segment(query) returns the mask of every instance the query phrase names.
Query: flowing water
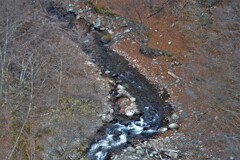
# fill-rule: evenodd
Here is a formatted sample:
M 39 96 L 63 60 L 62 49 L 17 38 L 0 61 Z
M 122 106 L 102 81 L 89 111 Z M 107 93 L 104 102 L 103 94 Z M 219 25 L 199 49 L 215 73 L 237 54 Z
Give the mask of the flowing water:
M 160 97 L 157 89 L 151 84 L 148 81 L 144 76 L 139 73 L 137 69 L 132 67 L 126 59 L 115 52 L 104 46 L 100 44 L 97 37 L 96 38 L 91 47 L 87 46 L 89 44 L 82 45 L 82 49 L 87 53 L 91 53 L 94 59 L 96 64 L 101 67 L 102 73 L 108 70 L 113 74 L 119 75 L 113 78 L 116 81 L 120 81 L 124 84 L 128 85 L 127 91 L 134 97 L 136 98 L 136 103 L 142 115 L 133 120 L 127 117 L 119 115 L 115 108 L 114 117 L 114 121 L 110 123 L 105 127 L 101 131 L 101 135 L 96 135 L 96 139 L 94 140 L 87 153 L 88 159 L 93 160 L 104 160 L 108 156 L 110 151 L 113 151 L 118 148 L 128 143 L 128 141 L 139 136 L 147 137 L 152 135 L 157 132 L 158 128 L 163 125 L 164 112 L 164 108 L 168 108 L 169 111 L 171 107 L 165 100 L 168 96 L 166 92 Z M 66 12 L 62 7 L 56 7 L 50 2 L 47 6 L 47 12 L 53 15 L 57 15 L 58 19 L 61 20 L 67 21 L 72 24 L 72 17 L 74 17 L 73 13 Z M 110 75 L 105 75 L 111 78 L 113 77 Z

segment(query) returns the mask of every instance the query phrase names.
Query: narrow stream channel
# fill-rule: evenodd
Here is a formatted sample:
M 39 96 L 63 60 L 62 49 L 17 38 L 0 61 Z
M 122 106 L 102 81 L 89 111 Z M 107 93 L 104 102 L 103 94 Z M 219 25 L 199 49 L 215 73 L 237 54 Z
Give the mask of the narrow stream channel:
M 154 85 L 150 84 L 146 78 L 139 73 L 137 69 L 132 67 L 126 59 L 115 52 L 104 46 L 99 43 L 97 38 L 94 38 L 97 40 L 91 44 L 95 46 L 88 47 L 86 46 L 82 49 L 87 53 L 91 53 L 94 59 L 96 64 L 101 67 L 102 73 L 105 73 L 106 70 L 110 71 L 111 75 L 105 75 L 112 79 L 112 74 L 118 75 L 113 78 L 116 81 L 120 81 L 124 84 L 128 85 L 127 91 L 134 97 L 136 98 L 136 103 L 142 115 L 137 117 L 132 120 L 125 116 L 121 116 L 115 111 L 114 117 L 114 121 L 106 125 L 106 127 L 102 129 L 101 135 L 96 135 L 96 137 L 89 149 L 87 153 L 88 160 L 103 160 L 109 156 L 109 152 L 114 150 L 127 144 L 130 140 L 135 138 L 139 136 L 146 137 L 152 136 L 153 134 L 157 133 L 157 130 L 163 125 L 164 121 L 163 106 L 170 108 L 172 107 L 164 100 L 168 97 L 166 93 L 160 97 L 158 91 Z M 69 24 L 71 24 L 72 18 L 75 15 L 71 12 L 67 12 L 64 8 L 60 7 L 55 7 L 51 2 L 46 5 L 45 3 L 46 9 L 49 14 L 57 16 L 59 20 L 69 21 Z M 93 55 L 91 51 L 91 47 L 95 49 L 94 54 Z

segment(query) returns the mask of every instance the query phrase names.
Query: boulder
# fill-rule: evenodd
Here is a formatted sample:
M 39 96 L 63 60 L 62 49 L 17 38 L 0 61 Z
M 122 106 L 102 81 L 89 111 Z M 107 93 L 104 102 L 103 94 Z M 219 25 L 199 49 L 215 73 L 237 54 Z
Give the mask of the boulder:
M 101 27 L 101 23 L 102 23 L 101 19 L 98 17 L 93 23 L 93 25 L 95 29 L 99 29 Z
M 112 114 L 102 114 L 102 121 L 105 122 L 110 122 L 114 119 L 113 118 Z
M 177 123 L 171 123 L 171 125 L 170 123 L 168 127 L 171 129 L 178 129 L 179 127 Z
M 100 40 L 102 43 L 106 44 L 110 42 L 111 40 L 111 36 L 108 32 L 102 36 Z

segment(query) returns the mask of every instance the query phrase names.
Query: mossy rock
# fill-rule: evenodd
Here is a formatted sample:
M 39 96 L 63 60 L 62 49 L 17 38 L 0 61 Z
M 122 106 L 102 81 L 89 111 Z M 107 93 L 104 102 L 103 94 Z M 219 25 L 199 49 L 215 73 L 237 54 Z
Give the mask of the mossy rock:
M 101 42 L 105 44 L 109 43 L 111 40 L 111 34 L 107 32 L 107 33 L 104 34 L 100 39 Z
M 112 11 L 102 6 L 98 5 L 95 5 L 97 6 L 93 6 L 95 7 L 93 8 L 96 13 L 101 14 L 108 16 L 110 16 L 114 17 L 117 15 L 115 13 L 111 12 Z

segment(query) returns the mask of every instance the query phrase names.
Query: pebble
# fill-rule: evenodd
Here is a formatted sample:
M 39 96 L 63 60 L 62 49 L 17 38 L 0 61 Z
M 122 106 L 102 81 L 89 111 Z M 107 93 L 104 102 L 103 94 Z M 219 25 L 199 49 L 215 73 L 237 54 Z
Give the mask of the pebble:
M 169 143 L 170 142 L 170 138 L 169 137 L 165 137 L 162 141 L 165 143 Z
M 135 152 L 135 149 L 131 146 L 129 146 L 129 148 L 128 146 L 126 150 L 129 152 Z
M 124 33 L 129 33 L 130 31 L 130 29 L 126 29 L 125 31 L 124 29 Z
M 124 20 L 122 25 L 123 27 L 127 27 L 128 25 L 127 21 L 125 20 Z
M 83 14 L 83 10 L 81 9 L 79 9 L 78 12 L 79 14 Z
M 171 123 L 171 125 L 170 123 L 168 127 L 171 129 L 177 129 L 179 127 L 177 123 Z
M 173 113 L 171 117 L 171 119 L 176 120 L 180 119 L 179 118 L 179 116 L 175 113 Z
M 135 113 L 134 110 L 125 110 L 125 115 L 129 117 L 132 117 L 134 114 Z
M 162 127 L 157 130 L 162 133 L 163 133 L 167 131 L 169 129 L 166 127 Z
M 80 14 L 79 16 L 78 14 L 76 17 L 77 20 L 81 18 Z
M 153 151 L 152 154 L 157 155 L 159 153 L 157 151 Z
M 111 114 L 103 114 L 102 117 L 102 121 L 105 122 L 110 122 L 114 119 L 113 118 Z
M 141 146 L 137 146 L 136 149 L 138 150 L 142 150 L 142 147 Z
M 135 102 L 136 100 L 136 98 L 132 97 L 130 97 L 130 101 L 132 102 Z
M 107 70 L 106 69 L 105 74 L 109 74 L 110 72 L 111 71 Z
M 169 155 L 172 159 L 177 159 L 178 155 L 176 152 L 171 151 L 170 150 Z
M 142 150 L 138 150 L 137 149 L 136 154 L 143 155 L 146 153 Z
M 125 86 L 119 85 L 117 87 L 118 90 L 125 90 L 127 88 L 123 87 Z
M 143 40 L 144 44 L 145 43 L 149 42 L 149 40 L 146 36 Z
M 234 160 L 236 159 L 232 156 L 230 156 L 229 158 L 230 160 Z
M 111 76 L 114 78 L 118 77 L 118 75 L 119 74 L 115 73 Z

